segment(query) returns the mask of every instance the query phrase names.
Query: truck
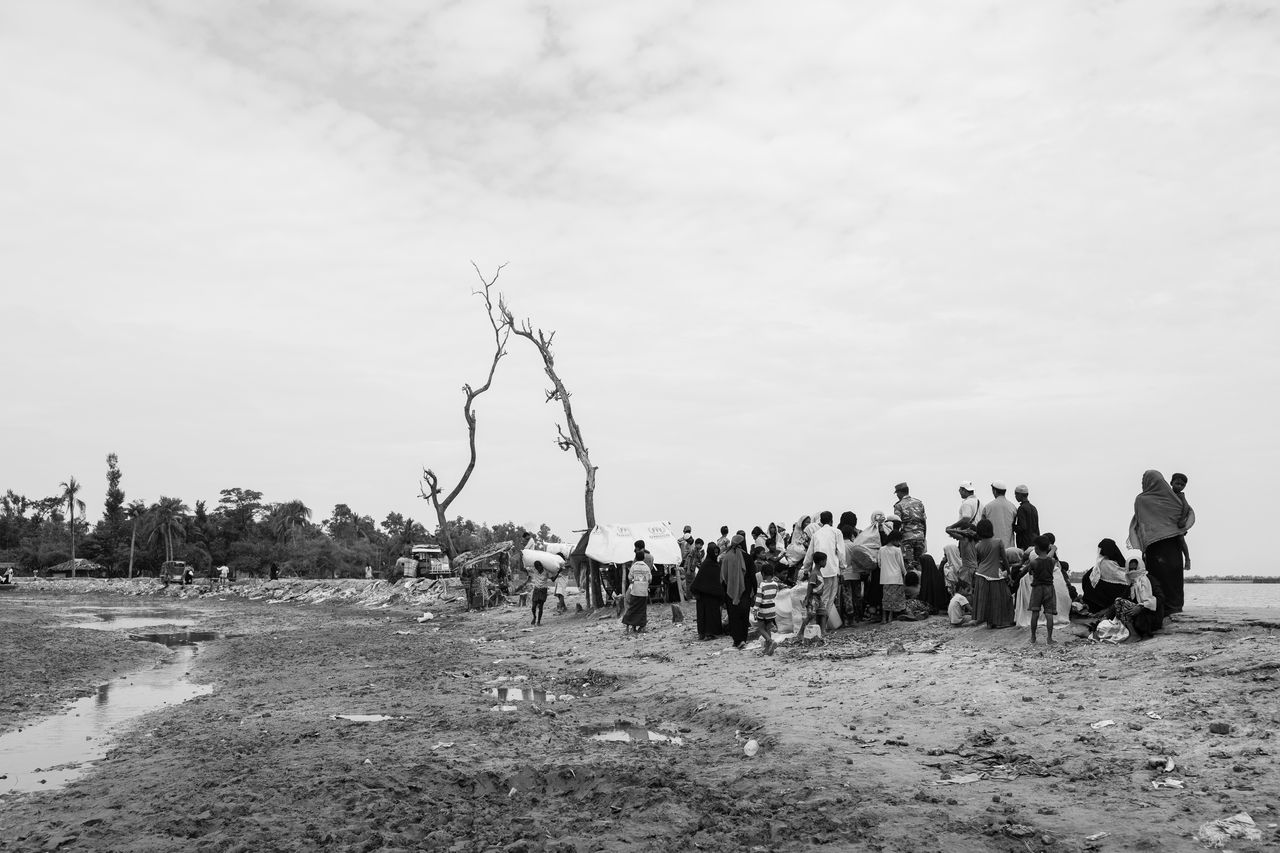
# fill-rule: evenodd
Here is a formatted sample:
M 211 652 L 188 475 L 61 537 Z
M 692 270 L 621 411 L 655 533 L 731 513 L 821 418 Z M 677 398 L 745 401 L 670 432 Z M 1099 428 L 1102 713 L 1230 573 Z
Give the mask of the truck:
M 435 545 L 421 544 L 412 547 L 410 556 L 397 559 L 396 563 L 397 567 L 406 578 L 420 577 L 427 578 L 440 578 L 453 576 L 453 572 L 446 557 L 441 548 Z

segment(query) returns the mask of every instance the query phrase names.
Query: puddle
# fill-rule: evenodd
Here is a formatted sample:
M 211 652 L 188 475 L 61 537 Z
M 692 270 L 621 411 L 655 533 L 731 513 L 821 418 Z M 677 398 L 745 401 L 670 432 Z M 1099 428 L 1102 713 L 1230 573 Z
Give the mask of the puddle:
M 95 630 L 131 630 L 153 626 L 168 625 L 183 627 L 195 625 L 195 619 L 189 616 L 187 611 L 169 608 L 103 607 L 78 607 L 70 609 L 68 616 L 75 621 L 69 621 L 62 627 L 79 628 Z
M 116 736 L 141 715 L 212 692 L 212 685 L 193 684 L 187 678 L 198 650 L 194 640 L 190 643 L 176 643 L 171 657 L 149 668 L 99 686 L 94 694 L 76 701 L 68 711 L 0 737 L 0 777 L 0 795 L 8 793 L 55 790 L 84 775 L 111 747 Z M 195 636 L 206 632 L 187 632 L 170 637 Z M 171 643 L 159 638 L 153 642 Z
M 589 736 L 591 740 L 610 742 L 659 743 L 665 742 L 680 746 L 684 746 L 684 739 L 678 736 L 666 735 L 639 727 L 626 727 L 597 730 Z
M 489 696 L 497 699 L 501 702 L 510 702 L 527 701 L 543 703 L 555 702 L 557 698 L 555 694 L 542 690 L 522 688 L 512 688 L 500 687 L 487 690 Z
M 164 645 L 170 648 L 177 648 L 183 646 L 189 646 L 218 639 L 224 639 L 227 635 L 218 632 L 206 631 L 184 631 L 180 632 L 160 633 L 132 633 L 128 636 L 133 640 L 151 642 Z

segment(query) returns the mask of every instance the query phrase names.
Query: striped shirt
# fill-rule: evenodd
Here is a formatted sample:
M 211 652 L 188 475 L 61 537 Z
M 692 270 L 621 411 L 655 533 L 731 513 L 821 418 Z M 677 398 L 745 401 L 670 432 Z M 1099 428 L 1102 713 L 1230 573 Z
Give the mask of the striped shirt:
M 779 583 L 773 579 L 764 579 L 758 589 L 755 600 L 755 604 L 757 608 L 757 620 L 776 619 L 776 609 L 775 600 L 780 587 Z

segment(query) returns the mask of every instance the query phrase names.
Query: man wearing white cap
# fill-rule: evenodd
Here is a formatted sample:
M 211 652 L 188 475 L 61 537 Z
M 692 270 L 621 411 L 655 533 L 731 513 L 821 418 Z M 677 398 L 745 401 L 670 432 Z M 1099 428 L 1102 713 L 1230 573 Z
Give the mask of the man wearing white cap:
M 964 481 L 959 484 L 959 493 L 962 500 L 959 510 L 959 518 L 955 526 L 967 526 L 975 524 L 979 520 L 980 502 L 975 494 L 972 481 Z
M 981 508 L 980 517 L 991 522 L 994 533 L 994 538 L 1002 541 L 1006 549 L 1014 546 L 1013 525 L 1017 510 L 1016 505 L 1005 497 L 1007 486 L 1003 481 L 993 481 L 991 485 L 993 500 Z
M 1033 547 L 1035 539 L 1040 535 L 1040 528 L 1037 508 L 1029 500 L 1029 487 L 1021 483 L 1015 489 L 1015 497 L 1018 503 L 1014 526 L 1014 534 L 1017 548 L 1025 551 L 1029 548 Z

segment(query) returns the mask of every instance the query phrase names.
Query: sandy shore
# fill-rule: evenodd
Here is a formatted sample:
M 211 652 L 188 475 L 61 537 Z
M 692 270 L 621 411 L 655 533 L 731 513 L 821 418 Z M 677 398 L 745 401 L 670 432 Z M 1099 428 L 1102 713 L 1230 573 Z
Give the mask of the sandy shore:
M 1243 811 L 1253 816 L 1264 842 L 1231 841 L 1230 850 L 1260 850 L 1280 842 L 1280 767 L 1274 755 L 1280 720 L 1280 611 L 1242 610 L 1186 614 L 1153 641 L 1116 647 L 1092 646 L 1063 629 L 1059 647 L 1029 646 L 1023 630 L 949 629 L 943 620 L 843 629 L 822 649 L 781 649 L 773 658 L 732 650 L 729 642 L 698 642 L 691 618 L 674 625 L 667 607 L 654 606 L 646 635 L 625 637 L 615 618 L 549 613 L 535 630 L 520 609 L 464 615 L 444 604 L 428 624 L 414 621 L 421 609 L 281 604 L 208 596 L 181 602 L 205 628 L 234 635 L 201 649 L 195 676 L 216 686 L 212 694 L 145 718 L 91 774 L 60 792 L 13 795 L 0 799 L 0 849 L 112 851 L 387 850 L 847 850 L 926 851 L 1199 850 L 1198 826 Z M 117 634 L 59 627 L 55 608 L 25 606 L 22 590 L 0 597 L 0 729 L 11 730 L 166 652 Z M 602 742 L 588 735 L 619 724 L 683 739 L 683 744 Z M 542 688 L 568 700 L 511 703 L 505 712 L 488 687 Z M 341 713 L 391 715 L 388 721 L 361 724 L 330 718 Z M 67 605 L 123 602 L 116 597 L 66 595 Z M 1152 782 L 1173 779 L 1185 787 L 1156 789 Z M 749 738 L 760 744 L 753 758 L 743 751 Z

